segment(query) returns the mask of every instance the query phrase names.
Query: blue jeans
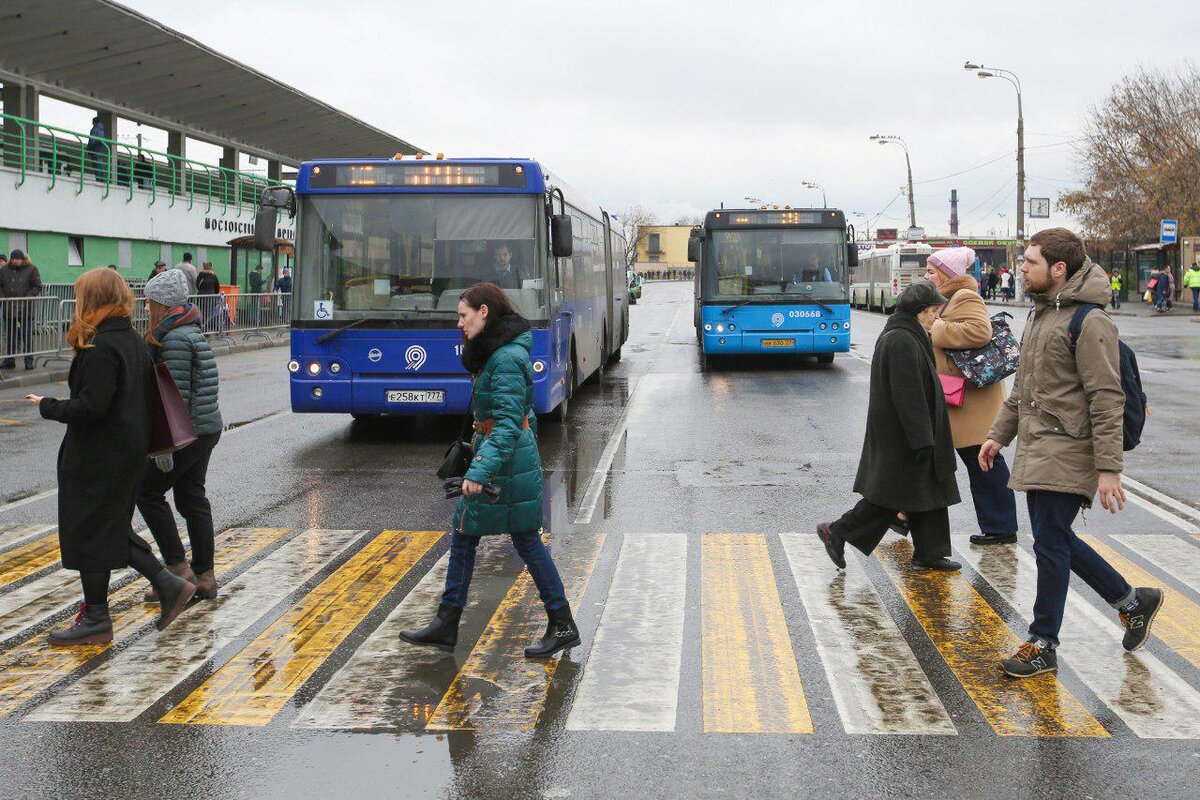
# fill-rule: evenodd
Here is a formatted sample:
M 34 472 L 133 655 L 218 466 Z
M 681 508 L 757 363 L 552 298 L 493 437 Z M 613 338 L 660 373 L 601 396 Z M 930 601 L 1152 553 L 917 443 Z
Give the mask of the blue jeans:
M 555 611 L 567 606 L 568 602 L 560 575 L 539 533 L 510 534 L 515 548 L 525 563 L 536 586 L 543 604 L 548 611 Z M 442 603 L 459 608 L 465 607 L 474 568 L 476 551 L 481 537 L 465 535 L 453 532 L 445 588 L 442 598 Z
M 1018 529 L 1015 494 L 1008 486 L 1010 473 L 1002 454 L 997 453 L 991 470 L 985 473 L 980 467 L 978 461 L 980 445 L 958 448 L 958 453 L 965 465 L 968 473 L 973 503 L 980 531 L 983 535 L 1004 535 L 1016 533 Z
M 1035 490 L 1027 493 L 1028 508 L 1032 526 L 1037 567 L 1037 595 L 1029 632 L 1031 637 L 1037 637 L 1057 646 L 1071 574 L 1073 571 L 1114 608 L 1119 608 L 1134 600 L 1134 589 L 1118 572 L 1073 532 L 1072 524 L 1082 505 L 1081 495 L 1049 491 Z
M 1200 287 L 1191 287 L 1192 294 L 1193 300 L 1193 311 L 1200 311 Z

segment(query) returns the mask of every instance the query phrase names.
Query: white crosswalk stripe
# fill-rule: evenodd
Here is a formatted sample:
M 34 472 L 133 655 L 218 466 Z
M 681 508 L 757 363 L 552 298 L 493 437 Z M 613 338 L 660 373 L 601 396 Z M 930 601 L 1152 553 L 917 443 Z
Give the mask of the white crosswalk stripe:
M 599 627 L 567 723 L 567 730 L 670 731 L 675 730 L 684 626 L 688 541 L 684 534 L 627 534 L 624 540 Z
M 1195 592 L 1200 592 L 1200 547 L 1172 535 L 1158 534 L 1156 535 L 1121 535 L 1112 537 L 1118 542 L 1160 568 Z
M 25 544 L 54 530 L 56 526 L 40 524 L 15 524 L 0 526 L 0 551 Z
M 1114 613 L 1102 612 L 1073 589 L 1068 594 L 1062 646 L 1059 650 L 1061 666 L 1069 666 L 1097 696 L 1137 735 L 1144 738 L 1200 738 L 1200 694 L 1150 652 L 1143 651 L 1126 655 L 1121 645 L 1123 630 Z M 1037 572 L 1034 557 L 1021 548 L 998 546 L 971 546 L 967 536 L 955 536 L 955 549 L 1025 620 L 1031 620 L 1036 590 Z

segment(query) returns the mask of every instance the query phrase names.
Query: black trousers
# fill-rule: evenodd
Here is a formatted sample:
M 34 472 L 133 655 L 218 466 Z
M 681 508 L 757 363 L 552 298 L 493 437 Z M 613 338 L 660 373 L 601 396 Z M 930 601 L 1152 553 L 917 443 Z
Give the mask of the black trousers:
M 152 460 L 148 462 L 136 505 L 148 526 L 166 563 L 172 565 L 184 563 L 186 555 L 172 511 L 165 498 L 166 491 L 173 490 L 176 509 L 185 520 L 192 549 L 192 568 L 196 575 L 212 569 L 215 549 L 212 513 L 205 486 L 207 470 L 212 452 L 220 438 L 220 432 L 201 436 L 192 444 L 173 454 L 174 465 L 171 471 L 165 473 L 158 469 Z
M 891 523 L 896 519 L 899 510 L 883 508 L 863 498 L 830 527 L 833 533 L 869 556 L 882 539 Z M 946 508 L 920 512 L 906 512 L 914 550 L 913 559 L 928 562 L 951 555 L 948 512 Z

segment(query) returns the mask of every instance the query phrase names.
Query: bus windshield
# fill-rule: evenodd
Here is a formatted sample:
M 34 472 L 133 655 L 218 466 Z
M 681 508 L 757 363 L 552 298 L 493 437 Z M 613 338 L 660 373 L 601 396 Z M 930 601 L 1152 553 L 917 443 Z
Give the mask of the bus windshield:
M 800 303 L 806 298 L 828 302 L 847 302 L 844 234 L 841 230 L 823 229 L 747 229 L 710 231 L 707 250 L 703 259 L 703 292 L 705 298 L 740 298 L 764 295 L 777 295 L 786 300 L 788 295 L 800 295 L 794 299 Z
M 545 320 L 546 297 L 543 259 L 538 257 L 539 198 L 529 195 L 309 195 L 301 197 L 296 285 L 297 320 L 328 319 L 328 313 L 317 314 L 318 301 L 332 301 L 333 319 L 421 320 L 434 326 L 457 324 L 457 300 L 462 290 L 478 282 L 493 281 L 506 290 L 522 315 L 531 320 Z

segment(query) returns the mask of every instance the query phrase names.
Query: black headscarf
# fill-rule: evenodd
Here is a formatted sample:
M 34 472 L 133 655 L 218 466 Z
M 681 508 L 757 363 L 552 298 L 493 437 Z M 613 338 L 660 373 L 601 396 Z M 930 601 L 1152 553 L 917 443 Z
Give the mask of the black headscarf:
M 464 334 L 464 343 L 461 359 L 463 366 L 471 373 L 477 375 L 483 370 L 492 354 L 501 347 L 511 342 L 523 333 L 530 330 L 530 323 L 517 313 L 496 318 L 490 317 L 484 329 L 473 339 L 467 339 Z

